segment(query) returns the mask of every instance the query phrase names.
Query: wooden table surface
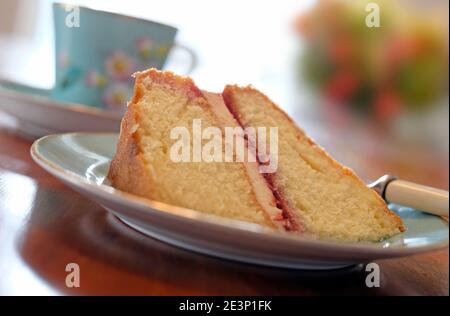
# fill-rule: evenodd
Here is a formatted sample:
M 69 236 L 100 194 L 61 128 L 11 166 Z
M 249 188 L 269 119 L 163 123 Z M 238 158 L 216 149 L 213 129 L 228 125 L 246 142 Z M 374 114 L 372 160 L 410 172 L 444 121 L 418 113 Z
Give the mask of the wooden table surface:
M 182 250 L 142 235 L 122 225 L 99 206 L 73 191 L 51 176 L 33 162 L 29 154 L 31 142 L 6 129 L 0 127 L 0 295 L 70 295 L 74 294 L 91 295 L 311 295 L 323 294 L 392 295 L 449 295 L 448 249 L 406 258 L 378 261 L 381 272 L 381 288 L 366 288 L 365 283 L 366 273 L 363 266 L 332 272 L 307 272 L 263 267 L 226 261 Z M 448 160 L 439 163 L 427 164 L 428 169 L 415 175 L 408 170 L 409 180 L 416 180 L 448 189 Z M 73 262 L 80 266 L 80 288 L 66 288 L 66 265 Z M 375 159 L 368 174 L 389 171 L 388 166 Z

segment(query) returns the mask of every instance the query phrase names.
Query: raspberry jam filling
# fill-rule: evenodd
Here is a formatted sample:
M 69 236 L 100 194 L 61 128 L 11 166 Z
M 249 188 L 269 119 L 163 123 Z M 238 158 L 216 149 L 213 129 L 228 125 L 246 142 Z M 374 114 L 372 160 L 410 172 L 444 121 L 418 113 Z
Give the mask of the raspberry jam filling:
M 298 218 L 293 210 L 289 206 L 287 201 L 275 186 L 274 181 L 276 173 L 268 174 L 270 173 L 264 173 L 263 176 L 265 180 L 273 194 L 275 201 L 276 207 L 281 210 L 282 219 L 279 219 L 284 222 L 283 226 L 286 231 L 293 232 L 303 232 L 303 228 Z M 245 127 L 242 123 L 239 116 L 237 112 L 232 105 L 232 100 L 228 96 L 223 94 L 223 99 L 226 106 L 231 114 L 243 130 Z M 248 145 L 255 146 L 255 144 L 249 144 L 248 135 L 243 135 Z M 256 157 L 258 164 L 263 165 L 258 157 Z

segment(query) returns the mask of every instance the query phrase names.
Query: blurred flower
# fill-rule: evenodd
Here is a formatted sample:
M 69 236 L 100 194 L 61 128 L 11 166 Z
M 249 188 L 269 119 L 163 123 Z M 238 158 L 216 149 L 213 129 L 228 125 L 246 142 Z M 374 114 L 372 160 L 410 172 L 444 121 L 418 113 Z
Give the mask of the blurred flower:
M 340 36 L 331 41 L 328 47 L 327 53 L 331 60 L 336 63 L 347 63 L 351 62 L 355 52 L 358 50 L 354 48 L 355 44 L 353 40 L 348 36 Z
M 147 60 L 149 59 L 151 55 L 151 51 L 153 47 L 153 42 L 150 38 L 146 37 L 140 37 L 136 42 L 136 46 L 138 50 L 139 55 L 143 60 Z
M 386 54 L 386 60 L 390 66 L 398 64 L 405 60 L 417 57 L 422 49 L 421 50 L 421 46 L 420 38 L 416 37 L 393 36 L 388 45 L 385 52 Z
M 86 84 L 91 87 L 97 87 L 101 88 L 105 86 L 106 82 L 106 77 L 95 70 L 92 70 L 86 73 L 85 80 Z
M 385 90 L 387 91 L 382 91 L 377 94 L 374 105 L 375 110 L 375 114 L 378 121 L 385 122 L 389 121 L 394 118 L 398 115 L 401 109 L 401 102 L 397 95 L 393 91 Z
M 131 58 L 124 53 L 119 51 L 115 51 L 106 61 L 106 70 L 109 76 L 114 79 L 124 81 L 128 80 L 135 70 L 135 63 L 132 58 Z
M 104 95 L 103 100 L 104 103 L 109 109 L 119 111 L 125 111 L 127 101 L 131 98 L 132 94 L 132 89 L 128 85 L 124 84 L 116 84 L 107 88 Z
M 344 102 L 348 101 L 350 97 L 354 94 L 358 87 L 358 81 L 356 73 L 351 71 L 343 70 L 338 72 L 330 79 L 325 88 L 326 96 L 331 100 L 337 102 Z

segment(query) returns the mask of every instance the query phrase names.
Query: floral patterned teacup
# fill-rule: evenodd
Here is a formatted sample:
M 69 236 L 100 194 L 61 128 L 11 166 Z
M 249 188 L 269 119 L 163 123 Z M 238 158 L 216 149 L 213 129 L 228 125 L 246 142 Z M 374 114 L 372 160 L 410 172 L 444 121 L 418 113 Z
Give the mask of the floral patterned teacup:
M 133 80 L 131 76 L 134 72 L 153 67 L 161 69 L 164 65 L 169 52 L 174 46 L 185 49 L 191 55 L 191 63 L 188 72 L 192 70 L 196 62 L 195 54 L 189 49 L 173 42 L 178 29 L 171 26 L 119 14 L 96 10 L 84 7 L 76 7 L 64 4 L 53 3 L 55 31 L 56 82 L 51 97 L 65 102 L 78 103 L 116 111 L 124 111 L 127 101 L 131 97 L 133 89 Z

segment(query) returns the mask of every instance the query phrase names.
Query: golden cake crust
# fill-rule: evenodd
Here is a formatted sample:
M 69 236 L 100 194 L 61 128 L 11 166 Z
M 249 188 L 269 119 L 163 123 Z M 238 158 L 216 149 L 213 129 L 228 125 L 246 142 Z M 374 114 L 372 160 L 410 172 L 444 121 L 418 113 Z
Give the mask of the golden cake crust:
M 144 169 L 144 166 L 136 138 L 137 134 L 133 132 L 137 125 L 135 117 L 136 113 L 132 103 L 130 103 L 121 123 L 121 129 L 119 139 L 117 146 L 116 153 L 111 163 L 109 171 L 108 178 L 115 188 L 138 195 L 151 198 L 152 194 L 151 185 L 151 181 Z

